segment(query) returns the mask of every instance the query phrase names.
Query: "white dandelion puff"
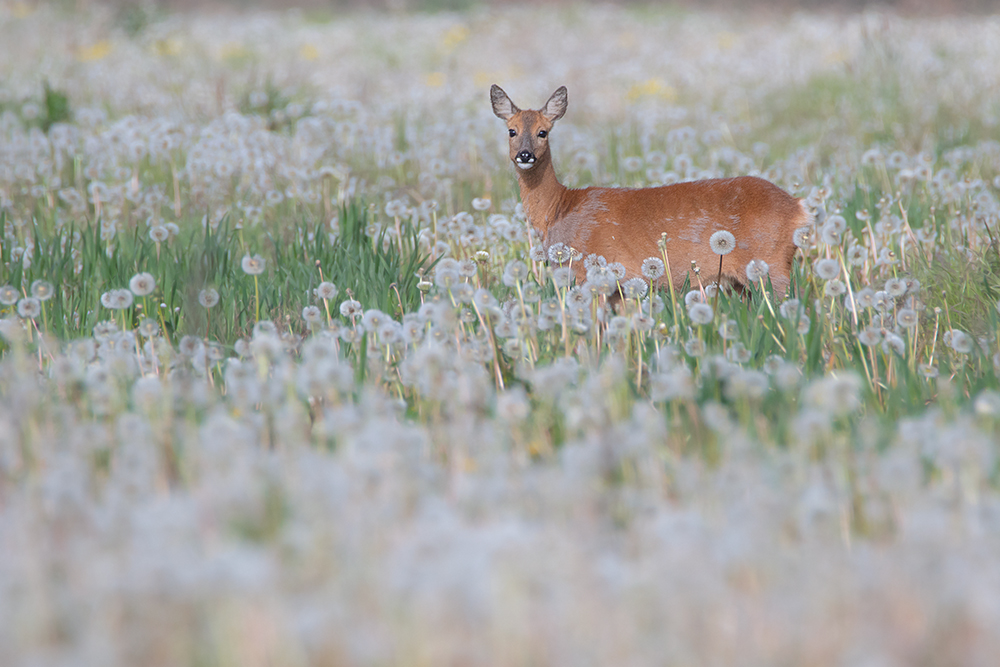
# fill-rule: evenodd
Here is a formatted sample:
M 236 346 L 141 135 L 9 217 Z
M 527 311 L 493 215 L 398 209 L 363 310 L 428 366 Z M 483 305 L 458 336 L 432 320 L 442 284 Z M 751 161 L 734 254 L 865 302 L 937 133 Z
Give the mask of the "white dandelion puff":
M 363 314 L 363 309 L 361 303 L 353 299 L 349 299 L 341 302 L 339 309 L 342 316 L 353 318 L 357 317 Z
M 836 259 L 827 258 L 818 260 L 814 266 L 814 270 L 818 278 L 825 280 L 837 279 L 840 274 L 840 266 Z
M 207 288 L 199 291 L 198 300 L 201 305 L 206 308 L 211 308 L 218 304 L 220 299 L 218 291 L 213 288 Z
M 258 254 L 251 255 L 247 254 L 242 258 L 241 265 L 243 271 L 249 275 L 259 275 L 263 273 L 266 267 L 266 259 Z
M 659 258 L 653 257 L 649 257 L 642 262 L 641 269 L 642 275 L 649 280 L 654 281 L 665 275 L 665 269 L 663 261 Z
M 15 305 L 21 296 L 20 292 L 12 286 L 8 285 L 0 286 L 0 304 L 7 305 Z M 998 304 L 998 309 L 1000 309 L 1000 304 Z
M 569 262 L 572 257 L 571 249 L 565 244 L 560 242 L 552 244 L 548 249 L 547 255 L 550 262 L 560 265 Z
M 769 267 L 767 263 L 762 260 L 751 260 L 746 267 L 746 273 L 748 281 L 755 283 L 761 280 L 767 276 L 769 272 Z
M 17 304 L 17 310 L 20 317 L 24 319 L 33 319 L 38 317 L 41 313 L 41 303 L 39 299 L 32 297 L 27 297 L 21 299 Z
M 146 296 L 150 294 L 155 290 L 156 284 L 155 278 L 149 273 L 145 272 L 141 272 L 134 275 L 129 282 L 129 288 L 135 296 Z
M 919 322 L 919 316 L 916 310 L 908 308 L 901 308 L 896 315 L 896 323 L 899 327 L 909 329 L 916 327 Z
M 838 279 L 832 279 L 827 282 L 824 287 L 824 295 L 830 297 L 840 297 L 847 293 L 847 288 L 844 282 Z
M 31 296 L 41 301 L 48 301 L 54 294 L 54 288 L 52 284 L 47 281 L 39 279 L 32 282 L 30 289 Z
M 726 230 L 719 230 L 712 234 L 709 241 L 710 249 L 719 256 L 728 254 L 734 250 L 736 246 L 736 240 L 733 234 Z
M 688 309 L 688 313 L 691 320 L 694 324 L 702 325 L 709 324 L 714 318 L 714 312 L 711 306 L 706 303 L 694 303 Z
M 795 246 L 801 249 L 808 249 L 812 241 L 812 230 L 808 227 L 802 227 L 795 230 L 792 239 Z
M 302 318 L 309 324 L 318 323 L 322 320 L 322 311 L 316 306 L 309 305 L 303 308 L 302 313 Z

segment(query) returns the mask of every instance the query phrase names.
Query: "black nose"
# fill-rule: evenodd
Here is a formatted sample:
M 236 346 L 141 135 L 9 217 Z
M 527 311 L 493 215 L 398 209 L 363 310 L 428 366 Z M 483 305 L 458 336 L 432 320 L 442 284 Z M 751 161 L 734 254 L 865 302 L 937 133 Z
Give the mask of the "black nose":
M 534 157 L 532 153 L 526 150 L 522 150 L 524 151 L 519 152 L 516 157 L 519 162 L 530 162 L 534 160 Z

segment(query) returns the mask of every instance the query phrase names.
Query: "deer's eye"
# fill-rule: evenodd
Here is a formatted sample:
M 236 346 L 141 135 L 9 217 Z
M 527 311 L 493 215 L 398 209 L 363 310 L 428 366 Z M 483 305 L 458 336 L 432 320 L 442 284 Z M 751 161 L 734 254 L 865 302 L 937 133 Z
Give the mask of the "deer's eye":
M 517 132 L 513 129 L 509 129 L 509 136 L 512 137 L 516 136 Z
M 545 138 L 547 135 L 547 131 L 543 130 L 540 130 L 537 136 L 540 138 Z

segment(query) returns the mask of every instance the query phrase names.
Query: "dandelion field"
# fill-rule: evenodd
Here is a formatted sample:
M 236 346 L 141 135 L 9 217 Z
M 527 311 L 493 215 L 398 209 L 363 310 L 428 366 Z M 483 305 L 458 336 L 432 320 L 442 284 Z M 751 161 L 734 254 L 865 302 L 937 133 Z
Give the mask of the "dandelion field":
M 746 16 L 651 8 L 591 7 L 477 9 L 462 13 L 166 12 L 6 2 L 0 7 L 0 654 L 3 665 L 992 665 L 1000 651 L 1000 278 L 1000 46 L 996 17 L 807 14 Z M 613 263 L 544 245 L 526 226 L 503 124 L 490 111 L 492 82 L 534 109 L 560 84 L 569 88 L 569 110 L 551 134 L 556 170 L 564 184 L 642 186 L 741 174 L 761 175 L 809 202 L 815 225 L 801 231 L 789 299 L 770 291 L 766 266 L 747 267 L 754 285 L 741 294 L 692 279 L 679 291 L 649 285 L 671 261 L 668 239 L 640 276 L 624 276 Z M 587 281 L 571 281 L 575 262 L 586 262 Z M 622 305 L 608 309 L 607 294 L 621 288 Z

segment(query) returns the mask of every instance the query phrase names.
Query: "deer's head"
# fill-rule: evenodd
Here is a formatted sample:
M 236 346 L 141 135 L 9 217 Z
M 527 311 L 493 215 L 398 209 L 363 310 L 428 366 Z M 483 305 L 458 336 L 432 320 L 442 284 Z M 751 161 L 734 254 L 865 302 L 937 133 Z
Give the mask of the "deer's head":
M 564 85 L 557 89 L 542 108 L 538 110 L 520 110 L 499 86 L 493 85 L 491 89 L 492 108 L 495 114 L 507 123 L 509 136 L 510 158 L 519 169 L 529 170 L 542 162 L 549 155 L 548 136 L 555 122 L 565 114 L 567 107 L 567 91 Z

